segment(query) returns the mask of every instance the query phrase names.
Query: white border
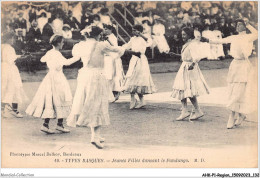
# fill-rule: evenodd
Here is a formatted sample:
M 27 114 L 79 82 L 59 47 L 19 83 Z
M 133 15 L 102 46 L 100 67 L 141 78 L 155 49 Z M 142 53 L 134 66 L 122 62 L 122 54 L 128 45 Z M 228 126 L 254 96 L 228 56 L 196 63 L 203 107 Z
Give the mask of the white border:
M 218 173 L 222 174 L 243 173 L 259 173 L 259 158 L 258 161 L 258 168 L 249 169 L 237 168 L 162 168 L 153 168 L 155 169 L 147 168 L 131 168 L 127 169 L 123 168 L 85 168 L 87 169 L 81 168 L 50 168 L 52 169 L 43 168 L 39 169 L 31 168 L 21 169 L 23 168 L 1 168 L 1 174 L 9 174 L 12 178 L 13 177 L 19 177 L 26 177 L 21 174 L 27 175 L 25 174 L 34 174 L 34 177 L 202 177 L 202 173 Z M 259 73 L 260 65 L 258 61 L 258 75 L 259 77 L 260 71 Z M 258 95 L 258 108 L 260 111 L 259 101 L 260 97 Z M 258 140 L 259 138 L 259 127 L 260 125 L 258 121 Z M 253 0 L 258 2 L 258 11 L 260 6 L 260 5 L 258 0 Z M 258 25 L 259 23 L 259 10 L 258 12 Z M 0 0 L 3 1 L 15 1 L 13 0 Z M 259 79 L 258 77 L 258 88 L 259 88 Z M 51 1 L 59 1 L 57 0 L 48 0 Z M 21 0 L 14 0 L 17 1 L 23 1 Z M 72 1 L 78 1 L 76 0 L 69 0 Z M 109 1 L 115 1 L 113 0 L 106 0 Z M 259 146 L 258 147 L 258 154 L 259 152 Z M 135 1 L 133 0 L 127 0 L 130 1 Z M 257 143 L 259 144 L 259 139 Z M 0 12 L 1 14 L 1 7 Z M 258 50 L 259 52 L 259 45 Z M 1 128 L 1 121 L 0 126 Z M 13 176 L 10 175 L 17 175 Z M 157 1 L 153 0 L 151 1 Z

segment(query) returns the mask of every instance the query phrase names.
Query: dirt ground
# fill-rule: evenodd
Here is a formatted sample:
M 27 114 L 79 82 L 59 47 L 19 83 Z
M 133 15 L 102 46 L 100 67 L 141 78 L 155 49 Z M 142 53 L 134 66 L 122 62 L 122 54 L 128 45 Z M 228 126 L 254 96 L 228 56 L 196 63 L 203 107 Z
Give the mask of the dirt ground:
M 106 147 L 102 150 L 97 150 L 94 146 L 90 144 L 90 130 L 87 128 L 70 128 L 72 133 L 66 134 L 59 134 L 47 135 L 39 131 L 43 120 L 24 115 L 26 116 L 22 119 L 10 118 L 2 118 L 2 153 L 7 153 L 2 157 L 8 161 L 2 162 L 2 166 L 11 167 L 9 165 L 21 167 L 94 167 L 223 167 L 257 167 L 257 141 L 258 125 L 256 113 L 249 119 L 244 122 L 240 127 L 228 130 L 226 127 L 229 113 L 225 106 L 218 105 L 202 105 L 201 107 L 205 114 L 205 116 L 197 121 L 191 122 L 187 120 L 182 122 L 173 120 L 178 117 L 180 113 L 180 102 L 158 102 L 148 101 L 147 105 L 142 109 L 134 110 L 129 110 L 129 102 L 122 100 L 117 102 L 110 104 L 109 112 L 112 124 L 101 131 L 106 139 Z M 31 152 L 37 150 L 37 151 L 74 152 L 78 152 L 89 158 L 97 157 L 122 158 L 133 156 L 138 157 L 156 157 L 187 158 L 192 159 L 197 157 L 205 159 L 207 163 L 195 164 L 145 164 L 111 164 L 110 159 L 104 164 L 87 165 L 81 164 L 55 164 L 51 158 L 41 160 L 41 159 L 28 157 L 33 162 L 23 163 L 19 163 L 15 160 L 23 161 L 27 158 L 15 158 L 9 156 L 9 152 Z M 217 69 L 215 70 L 202 70 L 205 78 L 211 88 L 226 87 L 226 81 L 227 69 Z M 158 93 L 171 91 L 172 85 L 176 72 L 169 73 L 157 73 L 152 75 L 154 82 L 158 89 Z M 24 82 L 24 88 L 29 99 L 20 108 L 23 115 L 25 110 L 35 93 L 40 83 L 38 82 Z M 73 95 L 76 88 L 76 80 L 69 80 Z M 55 128 L 56 121 L 51 121 L 51 128 Z M 123 94 L 122 98 L 127 95 Z

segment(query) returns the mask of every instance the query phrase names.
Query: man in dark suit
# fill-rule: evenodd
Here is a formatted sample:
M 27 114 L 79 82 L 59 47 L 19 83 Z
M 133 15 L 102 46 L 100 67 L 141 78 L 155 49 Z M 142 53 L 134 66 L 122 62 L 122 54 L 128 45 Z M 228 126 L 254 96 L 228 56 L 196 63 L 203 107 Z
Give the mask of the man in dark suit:
M 91 11 L 92 10 L 87 9 L 85 12 L 85 13 L 81 18 L 81 29 L 83 29 L 87 26 L 88 26 L 92 23 L 94 18 L 93 19 L 93 15 Z
M 41 37 L 42 41 L 43 39 L 44 45 L 47 49 L 51 48 L 51 46 L 49 42 L 49 41 L 51 37 L 54 33 L 52 28 L 50 24 L 51 23 L 51 19 L 50 18 L 43 28 L 42 34 Z
M 78 22 L 78 21 L 74 16 L 73 18 L 72 11 L 69 11 L 68 14 L 69 15 L 65 18 L 64 23 L 65 24 L 67 24 L 71 27 L 72 31 L 79 31 L 79 30 L 81 26 L 80 22 Z
M 37 21 L 33 20 L 32 22 L 32 26 L 29 30 L 28 35 L 27 33 L 27 38 L 28 48 L 30 52 L 37 51 L 40 49 L 40 45 L 42 41 L 41 38 L 41 33 L 39 27 L 38 29 L 38 25 Z
M 21 54 L 26 50 L 25 46 L 26 48 L 26 41 L 24 36 L 23 35 L 23 29 L 19 28 L 20 29 L 16 29 L 16 34 L 14 38 L 14 48 L 17 54 Z

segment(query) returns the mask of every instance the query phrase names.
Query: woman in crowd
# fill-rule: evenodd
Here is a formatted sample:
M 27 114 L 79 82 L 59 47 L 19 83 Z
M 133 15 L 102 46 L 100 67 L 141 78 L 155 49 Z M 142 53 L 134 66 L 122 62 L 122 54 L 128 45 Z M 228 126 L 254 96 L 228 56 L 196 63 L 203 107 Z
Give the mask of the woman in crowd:
M 44 27 L 48 22 L 47 14 L 44 12 L 42 12 L 40 16 L 37 20 L 38 24 L 38 28 L 40 29 L 41 35 L 43 33 L 43 29 Z
M 55 19 L 52 21 L 52 25 L 54 34 L 62 35 L 63 21 L 62 17 L 60 13 L 58 13 L 55 15 Z
M 211 52 L 212 56 L 211 59 L 218 60 L 223 58 L 221 57 L 224 57 L 223 45 L 221 44 L 212 44 L 211 47 Z M 212 35 L 213 39 L 212 37 L 213 41 L 215 39 L 222 39 L 222 35 L 220 30 L 219 29 L 217 24 L 214 24 L 213 27 Z
M 202 37 L 205 38 L 210 39 L 214 38 L 214 34 L 213 33 L 211 29 L 210 31 L 210 26 L 209 24 L 205 24 L 204 28 L 202 32 Z M 212 49 L 215 47 L 212 47 L 216 45 L 211 44 L 207 44 L 209 48 L 209 50 L 207 58 L 209 60 L 213 60 L 214 58 L 212 54 Z
M 153 39 L 155 43 L 155 44 L 158 48 L 160 53 L 168 53 L 170 50 L 169 46 L 164 35 L 165 35 L 165 26 L 163 24 L 163 20 L 159 18 L 157 19 L 155 19 L 155 23 L 153 27 Z

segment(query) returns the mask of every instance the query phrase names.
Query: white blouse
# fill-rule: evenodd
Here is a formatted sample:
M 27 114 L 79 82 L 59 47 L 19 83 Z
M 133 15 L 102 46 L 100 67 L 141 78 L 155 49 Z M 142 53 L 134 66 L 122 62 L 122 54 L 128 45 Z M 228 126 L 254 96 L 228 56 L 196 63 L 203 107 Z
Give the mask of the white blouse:
M 65 65 L 70 65 L 80 59 L 79 57 L 74 57 L 70 59 L 67 59 L 61 54 L 62 53 L 54 48 L 50 50 L 41 58 L 40 62 L 46 62 L 48 67 L 50 71 L 62 71 L 62 67 Z
M 129 42 L 123 45 L 124 48 L 126 49 L 130 49 L 135 52 L 140 52 L 141 54 L 145 54 L 146 48 L 152 45 L 152 42 L 149 38 L 146 42 L 142 37 L 137 37 L 135 36 L 131 38 Z
M 196 40 L 191 40 L 183 45 L 182 49 L 181 54 L 182 61 L 189 62 L 198 62 L 202 59 L 207 57 L 208 55 L 207 53 L 210 49 L 209 45 L 206 43 L 201 42 Z

